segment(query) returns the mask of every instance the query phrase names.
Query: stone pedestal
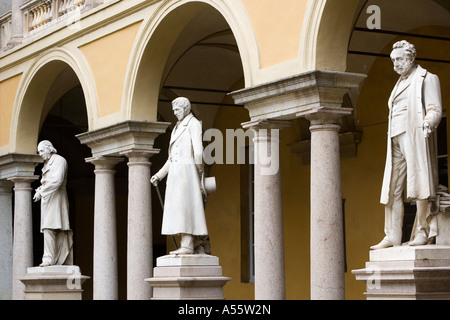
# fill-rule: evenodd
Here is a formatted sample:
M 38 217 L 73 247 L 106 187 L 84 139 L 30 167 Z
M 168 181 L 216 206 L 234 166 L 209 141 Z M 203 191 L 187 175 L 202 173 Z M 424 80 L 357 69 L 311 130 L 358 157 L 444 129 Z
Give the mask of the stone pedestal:
M 219 265 L 219 260 L 217 257 L 208 255 L 167 255 L 157 259 L 156 265 L 152 278 L 145 279 L 153 288 L 153 300 L 224 300 L 223 287 L 232 278 L 222 277 L 222 269 Z
M 450 212 L 439 212 L 437 215 L 437 222 L 439 230 L 438 234 L 436 237 L 436 243 L 437 245 L 450 246 Z
M 450 299 L 450 246 L 429 245 L 427 246 L 402 246 L 370 251 L 370 261 L 366 263 L 366 268 L 352 271 L 357 280 L 365 281 L 367 286 L 367 291 L 365 294 L 368 300 L 374 300 L 378 299 L 391 300 L 399 299 L 410 300 L 427 300 Z
M 29 267 L 25 276 L 20 279 L 24 285 L 25 300 L 82 300 L 82 285 L 89 277 L 82 275 L 78 266 L 58 265 L 59 266 L 39 267 Z

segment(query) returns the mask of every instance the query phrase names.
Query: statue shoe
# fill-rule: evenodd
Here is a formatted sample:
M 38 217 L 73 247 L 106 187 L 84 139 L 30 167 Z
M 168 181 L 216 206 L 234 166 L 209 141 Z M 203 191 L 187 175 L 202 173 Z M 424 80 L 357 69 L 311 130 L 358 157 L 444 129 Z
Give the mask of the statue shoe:
M 170 255 L 186 255 L 193 254 L 194 252 L 194 250 L 190 248 L 186 248 L 182 247 L 174 251 L 172 251 L 171 250 Z
M 370 247 L 371 250 L 376 250 L 391 247 L 395 245 L 390 241 L 385 238 L 378 244 Z
M 426 245 L 428 243 L 428 239 L 427 238 L 423 232 L 419 232 L 414 239 L 410 242 L 409 243 L 410 246 L 415 246 Z
M 38 266 L 43 267 L 45 267 L 50 266 L 54 264 L 54 262 L 51 256 L 47 255 L 44 255 L 42 259 L 42 263 Z

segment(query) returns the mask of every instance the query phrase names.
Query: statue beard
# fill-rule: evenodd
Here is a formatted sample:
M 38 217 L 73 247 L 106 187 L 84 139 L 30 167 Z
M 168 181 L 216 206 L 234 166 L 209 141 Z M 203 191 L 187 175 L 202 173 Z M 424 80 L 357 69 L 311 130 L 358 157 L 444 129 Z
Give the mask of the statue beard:
M 402 76 L 406 75 L 413 65 L 413 61 L 409 60 L 405 60 L 405 62 L 398 65 L 395 65 L 394 68 L 395 72 Z

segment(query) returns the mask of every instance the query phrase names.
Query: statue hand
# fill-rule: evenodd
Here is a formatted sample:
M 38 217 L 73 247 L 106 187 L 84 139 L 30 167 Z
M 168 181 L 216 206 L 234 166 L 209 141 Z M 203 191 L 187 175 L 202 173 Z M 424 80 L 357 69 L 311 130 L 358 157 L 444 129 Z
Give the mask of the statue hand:
M 151 183 L 155 186 L 157 186 L 160 181 L 158 177 L 155 175 L 153 177 L 152 175 L 150 182 L 151 180 Z
M 41 195 L 37 190 L 33 198 L 34 202 L 37 202 L 41 200 Z
M 423 131 L 425 138 L 427 138 L 431 135 L 432 131 L 431 125 L 427 122 L 424 122 L 423 125 Z

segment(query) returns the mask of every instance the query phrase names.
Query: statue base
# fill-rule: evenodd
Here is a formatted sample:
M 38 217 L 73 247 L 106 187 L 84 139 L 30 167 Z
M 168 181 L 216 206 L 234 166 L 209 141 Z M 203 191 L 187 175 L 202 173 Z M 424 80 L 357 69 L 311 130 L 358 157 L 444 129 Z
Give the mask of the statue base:
M 450 212 L 439 212 L 437 215 L 437 224 L 439 228 L 439 232 L 437 236 L 436 237 L 436 243 L 437 245 L 450 246 Z
M 152 278 L 145 279 L 153 288 L 153 300 L 224 300 L 223 287 L 232 278 L 223 277 L 218 257 L 202 254 L 194 255 L 168 255 L 157 258 L 157 265 L 154 269 L 154 273 Z
M 370 261 L 366 263 L 366 268 L 352 271 L 357 280 L 366 281 L 366 290 L 365 295 L 368 300 L 443 300 L 450 299 L 450 246 L 431 245 L 419 246 L 409 246 L 408 245 L 370 251 Z
M 74 265 L 54 265 L 56 266 L 40 267 L 33 267 L 27 268 L 27 274 L 21 279 L 20 279 L 25 286 L 25 300 L 82 300 L 82 285 L 89 277 L 81 275 L 80 268 Z

